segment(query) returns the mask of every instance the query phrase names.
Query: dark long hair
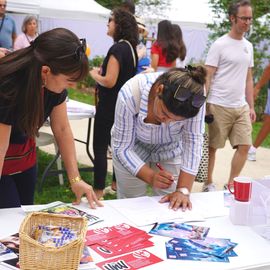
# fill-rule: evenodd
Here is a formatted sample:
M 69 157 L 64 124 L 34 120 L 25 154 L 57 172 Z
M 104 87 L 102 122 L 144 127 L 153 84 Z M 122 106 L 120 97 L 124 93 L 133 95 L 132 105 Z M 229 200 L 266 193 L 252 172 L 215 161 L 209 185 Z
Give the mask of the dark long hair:
M 72 32 L 63 28 L 57 28 L 52 30 L 45 32 L 38 36 L 32 44 L 28 47 L 14 52 L 0 59 L 0 99 L 4 100 L 7 105 L 7 109 L 11 107 L 16 108 L 16 124 L 20 130 L 24 132 L 29 136 L 34 136 L 37 132 L 39 127 L 42 126 L 44 119 L 44 112 L 41 70 L 44 65 L 49 66 L 53 75 L 63 74 L 70 76 L 72 81 L 79 81 L 85 77 L 88 73 L 88 60 L 84 52 L 84 49 L 78 37 Z
M 114 41 L 117 42 L 122 39 L 129 41 L 134 49 L 135 50 L 138 43 L 138 36 L 139 38 L 137 22 L 135 18 L 131 13 L 124 10 L 120 8 L 117 8 L 112 11 L 112 15 L 114 16 L 115 26 L 116 24 L 115 32 L 113 36 Z
M 177 24 L 173 24 L 172 26 L 174 31 L 174 35 L 175 37 L 178 41 L 180 46 L 179 49 L 179 56 L 178 56 L 182 62 L 185 59 L 186 55 L 186 47 L 183 40 L 183 36 L 182 31 L 179 25 Z
M 158 85 L 163 84 L 164 88 L 162 93 L 160 97 L 169 111 L 176 115 L 181 116 L 188 118 L 194 117 L 199 112 L 200 108 L 192 107 L 192 96 L 185 101 L 181 102 L 174 98 L 175 93 L 179 86 L 188 89 L 193 94 L 204 96 L 204 86 L 206 79 L 206 69 L 202 66 L 197 67 L 189 68 L 174 68 L 169 71 L 164 73 L 158 77 L 154 84 L 154 85 Z
M 158 45 L 162 47 L 162 52 L 166 57 L 166 61 L 169 63 L 174 61 L 179 56 L 180 52 L 180 45 L 174 33 L 174 30 L 171 22 L 167 20 L 163 20 L 158 23 L 157 41 Z

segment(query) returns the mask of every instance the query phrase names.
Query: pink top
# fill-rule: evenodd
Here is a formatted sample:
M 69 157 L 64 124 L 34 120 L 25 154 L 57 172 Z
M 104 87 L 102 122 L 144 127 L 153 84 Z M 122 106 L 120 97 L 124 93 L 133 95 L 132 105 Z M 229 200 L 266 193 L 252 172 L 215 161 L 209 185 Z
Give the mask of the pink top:
M 36 34 L 34 37 L 31 37 L 25 34 L 26 33 L 20 33 L 22 34 L 18 35 L 14 43 L 14 50 L 16 50 L 24 48 L 30 46 L 30 42 L 34 40 L 37 36 Z

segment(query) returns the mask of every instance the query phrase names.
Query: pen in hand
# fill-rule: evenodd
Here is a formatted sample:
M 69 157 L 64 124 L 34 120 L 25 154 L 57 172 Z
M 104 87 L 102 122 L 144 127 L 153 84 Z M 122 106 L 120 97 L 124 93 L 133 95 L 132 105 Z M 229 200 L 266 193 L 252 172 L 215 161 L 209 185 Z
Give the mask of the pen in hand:
M 164 171 L 164 169 L 160 163 L 156 163 L 156 167 L 161 171 Z M 170 180 L 177 184 L 177 181 L 173 179 L 175 178 L 173 176 Z

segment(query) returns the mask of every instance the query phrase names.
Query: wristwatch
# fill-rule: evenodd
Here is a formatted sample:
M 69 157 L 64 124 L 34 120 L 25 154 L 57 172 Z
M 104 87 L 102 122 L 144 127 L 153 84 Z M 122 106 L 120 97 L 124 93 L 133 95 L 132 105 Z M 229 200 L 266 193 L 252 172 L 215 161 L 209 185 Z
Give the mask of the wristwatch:
M 190 194 L 189 190 L 187 188 L 183 187 L 179 188 L 178 189 L 177 187 L 176 192 L 179 192 L 183 194 L 184 195 L 189 196 Z

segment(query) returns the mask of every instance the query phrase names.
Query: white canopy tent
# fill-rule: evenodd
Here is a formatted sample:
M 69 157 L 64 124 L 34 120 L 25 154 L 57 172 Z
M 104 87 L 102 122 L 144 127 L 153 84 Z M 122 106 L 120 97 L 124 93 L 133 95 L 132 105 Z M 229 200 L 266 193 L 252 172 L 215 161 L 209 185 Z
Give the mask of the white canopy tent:
M 40 0 L 7 0 L 7 9 L 9 12 L 13 12 L 16 14 L 39 14 L 40 6 Z

